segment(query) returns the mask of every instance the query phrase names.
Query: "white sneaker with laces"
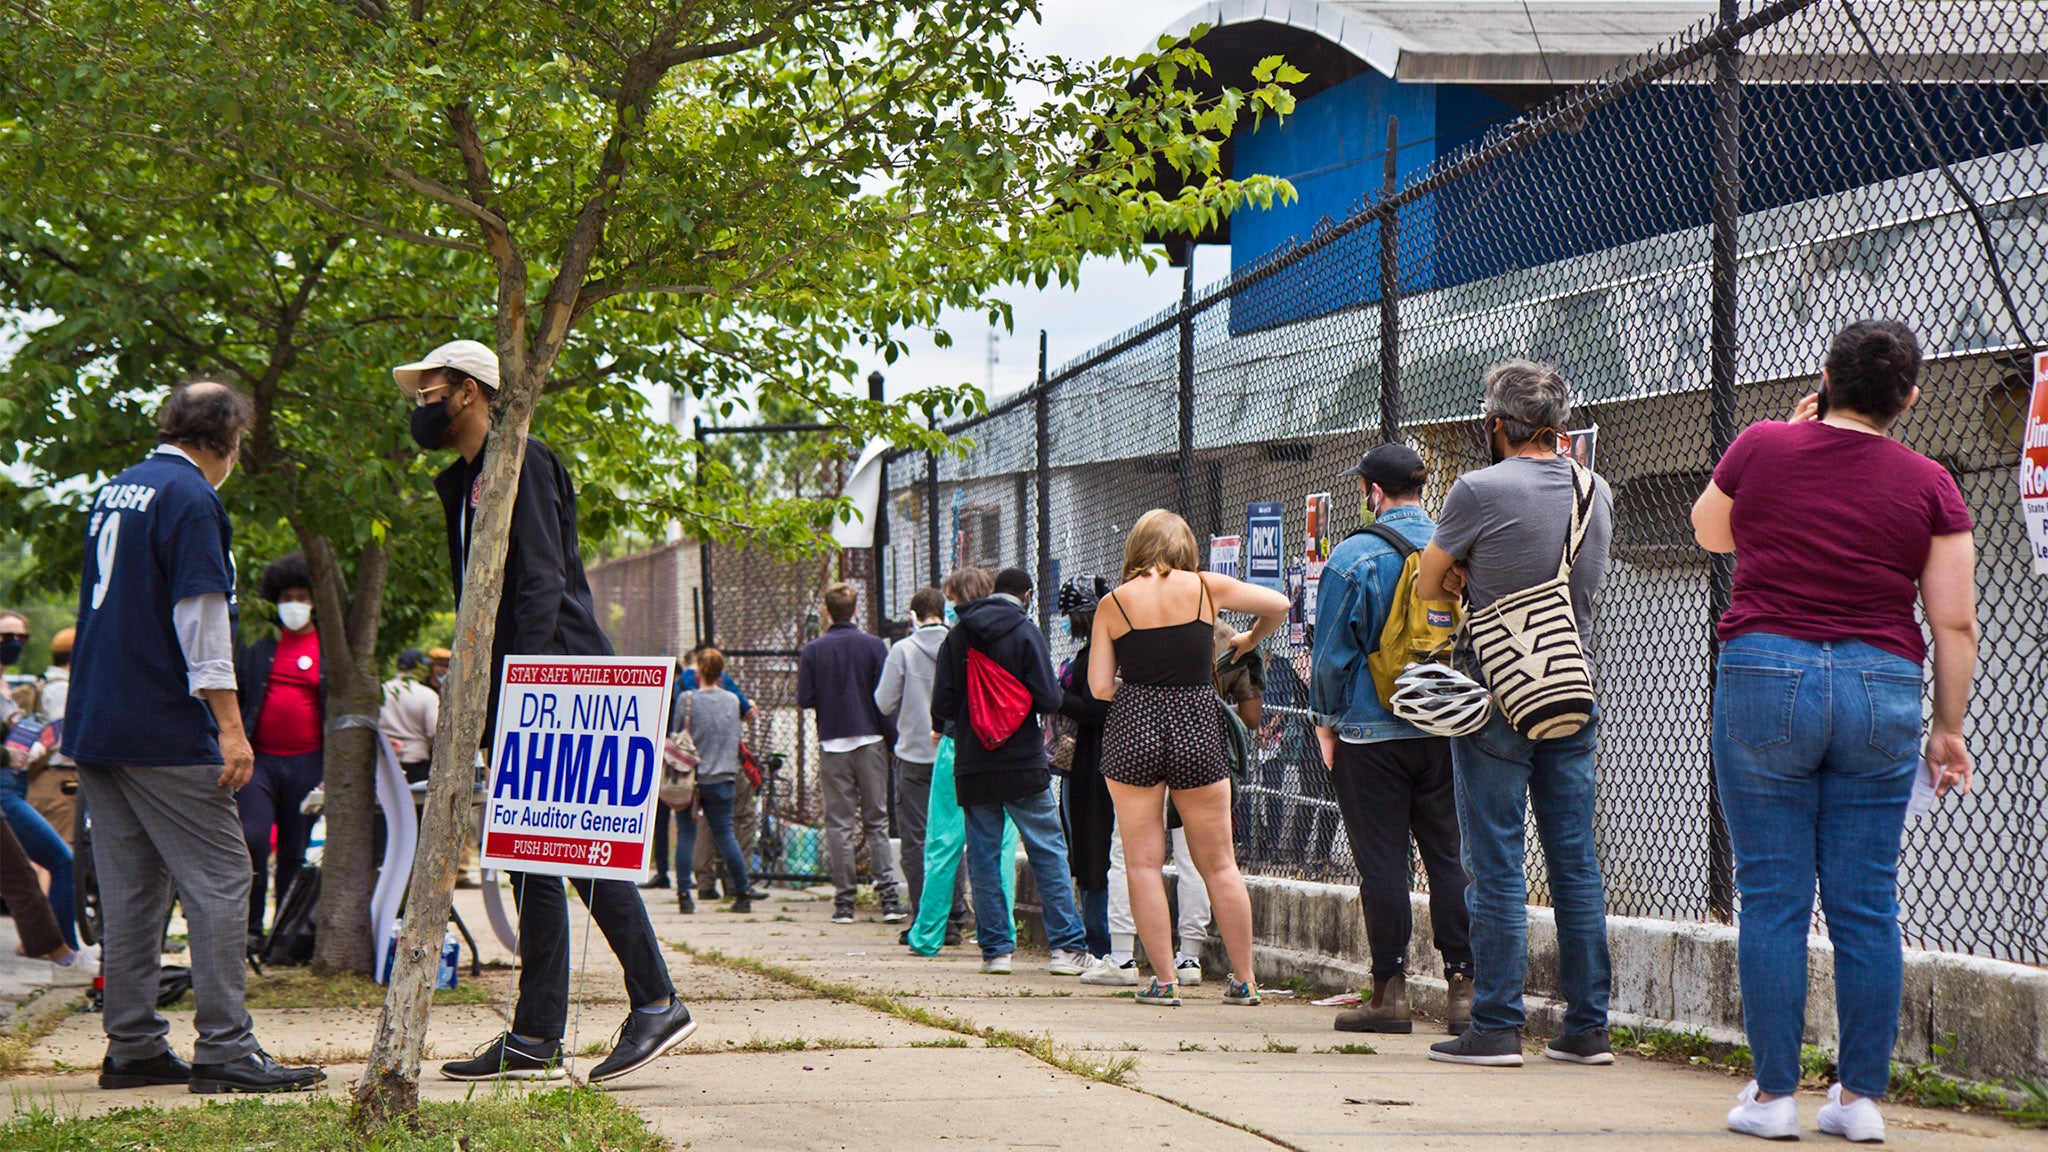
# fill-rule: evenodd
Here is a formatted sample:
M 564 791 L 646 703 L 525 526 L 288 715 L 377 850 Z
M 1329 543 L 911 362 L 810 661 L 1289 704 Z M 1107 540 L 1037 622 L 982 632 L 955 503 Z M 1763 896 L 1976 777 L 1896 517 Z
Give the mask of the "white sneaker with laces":
M 1773 1140 L 1799 1140 L 1799 1115 L 1795 1098 L 1787 1095 L 1764 1103 L 1758 1099 L 1760 1089 L 1756 1081 L 1750 1081 L 1738 1096 L 1739 1104 L 1727 1114 L 1727 1127 L 1735 1132 Z
M 1881 1143 L 1885 1141 L 1885 1127 L 1883 1117 L 1875 1100 L 1862 1098 L 1847 1104 L 1842 1103 L 1842 1086 L 1838 1083 L 1828 1088 L 1828 1102 L 1820 1108 L 1817 1119 L 1819 1130 L 1826 1134 L 1841 1136 L 1852 1142 L 1867 1143 Z
M 994 974 L 1007 975 L 1012 973 L 1012 954 L 1006 953 L 983 960 L 979 971 L 984 974 Z
M 1091 965 L 1091 958 L 1085 952 L 1067 949 L 1052 949 L 1048 970 L 1049 974 L 1056 976 L 1079 976 L 1085 973 Z
M 1179 983 L 1185 986 L 1199 986 L 1202 982 L 1202 970 L 1198 959 L 1191 957 L 1180 957 L 1176 963 L 1176 975 Z
M 1104 956 L 1095 959 L 1087 971 L 1080 976 L 1080 983 L 1094 985 L 1133 986 L 1138 984 L 1138 967 L 1135 958 L 1120 966 L 1110 957 Z

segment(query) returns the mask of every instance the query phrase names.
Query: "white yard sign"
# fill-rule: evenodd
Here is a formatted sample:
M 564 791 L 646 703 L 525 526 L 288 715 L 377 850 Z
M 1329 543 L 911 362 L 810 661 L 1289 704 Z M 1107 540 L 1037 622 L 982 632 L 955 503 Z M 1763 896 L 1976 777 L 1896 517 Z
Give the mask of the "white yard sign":
M 667 726 L 675 663 L 667 658 L 509 656 L 502 674 L 496 731 L 493 735 L 481 866 L 555 875 L 640 881 L 647 873 L 662 746 Z

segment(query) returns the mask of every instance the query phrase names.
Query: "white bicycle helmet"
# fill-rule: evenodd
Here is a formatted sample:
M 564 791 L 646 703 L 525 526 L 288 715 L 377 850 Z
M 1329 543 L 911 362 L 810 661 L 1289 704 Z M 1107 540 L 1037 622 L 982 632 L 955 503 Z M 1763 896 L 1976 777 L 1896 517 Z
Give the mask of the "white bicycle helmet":
M 1434 663 L 1411 663 L 1398 677 L 1390 702 L 1392 713 L 1427 733 L 1448 737 L 1462 736 L 1476 731 L 1486 723 L 1492 706 L 1491 696 L 1486 688 L 1447 665 Z

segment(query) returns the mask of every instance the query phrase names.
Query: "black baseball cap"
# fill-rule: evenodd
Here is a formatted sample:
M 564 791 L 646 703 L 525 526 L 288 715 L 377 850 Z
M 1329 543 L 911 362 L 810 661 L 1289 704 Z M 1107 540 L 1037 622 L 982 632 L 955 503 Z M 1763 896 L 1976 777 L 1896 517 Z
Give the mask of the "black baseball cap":
M 1342 474 L 1357 476 L 1391 491 L 1404 491 L 1421 486 L 1428 479 L 1428 467 L 1418 453 L 1401 443 L 1384 443 L 1373 448 L 1362 456 L 1358 465 Z

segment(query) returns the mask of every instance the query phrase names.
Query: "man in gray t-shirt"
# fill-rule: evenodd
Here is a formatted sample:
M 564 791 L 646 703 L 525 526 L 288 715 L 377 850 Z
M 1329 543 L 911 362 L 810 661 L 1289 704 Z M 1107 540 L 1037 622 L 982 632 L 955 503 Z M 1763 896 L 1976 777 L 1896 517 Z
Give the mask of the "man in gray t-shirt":
M 1430 1059 L 1483 1066 L 1520 1066 L 1528 916 L 1524 858 L 1527 815 L 1533 808 L 1549 881 L 1558 942 L 1558 989 L 1566 1003 L 1562 1034 L 1547 1043 L 1546 1057 L 1581 1064 L 1613 1063 L 1607 1032 L 1611 968 L 1606 940 L 1603 885 L 1593 835 L 1598 715 L 1571 736 L 1537 740 L 1519 733 L 1496 709 L 1478 732 L 1452 738 L 1451 751 L 1470 916 L 1474 987 L 1471 1027 L 1461 1037 L 1431 1046 Z M 1468 611 L 1556 577 L 1571 522 L 1573 464 L 1555 452 L 1571 410 L 1569 390 L 1554 366 L 1511 360 L 1487 372 L 1483 418 L 1496 464 L 1456 481 L 1419 564 L 1418 590 L 1423 599 L 1450 598 L 1443 585 L 1455 565 L 1463 564 Z M 1590 636 L 1594 597 L 1608 567 L 1612 517 L 1611 492 L 1596 476 L 1594 508 L 1569 582 L 1581 633 Z
M 1569 457 L 1514 455 L 1486 469 L 1466 474 L 1456 481 L 1442 508 L 1432 542 L 1452 560 L 1466 564 L 1466 599 L 1469 610 L 1483 609 L 1501 597 L 1549 581 L 1556 575 L 1572 518 L 1572 466 Z M 1595 475 L 1594 507 L 1570 582 L 1574 610 L 1583 636 L 1590 641 L 1596 592 L 1605 578 L 1609 561 L 1613 502 L 1607 481 Z

